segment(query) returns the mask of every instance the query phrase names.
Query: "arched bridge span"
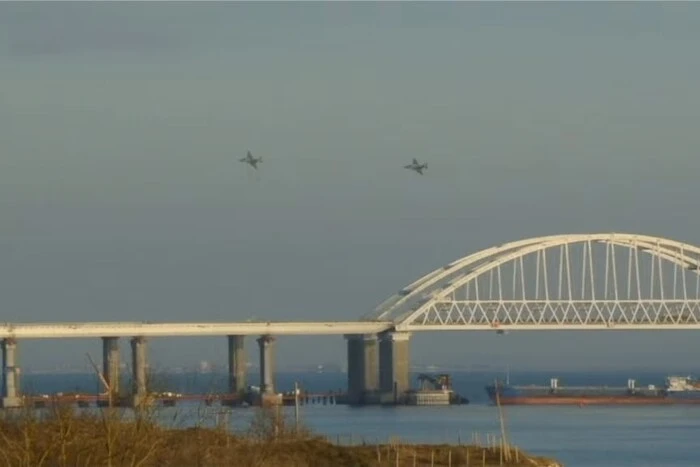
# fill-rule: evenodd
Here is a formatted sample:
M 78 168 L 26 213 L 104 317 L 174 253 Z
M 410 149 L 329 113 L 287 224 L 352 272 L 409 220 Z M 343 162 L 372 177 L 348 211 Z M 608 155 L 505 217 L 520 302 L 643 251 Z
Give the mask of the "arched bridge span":
M 620 233 L 598 233 L 544 236 L 517 241 L 486 249 L 457 260 L 420 278 L 380 305 L 372 314 L 365 316 L 365 320 L 392 321 L 397 331 L 452 330 L 478 330 L 635 329 L 700 329 L 700 247 L 660 237 Z

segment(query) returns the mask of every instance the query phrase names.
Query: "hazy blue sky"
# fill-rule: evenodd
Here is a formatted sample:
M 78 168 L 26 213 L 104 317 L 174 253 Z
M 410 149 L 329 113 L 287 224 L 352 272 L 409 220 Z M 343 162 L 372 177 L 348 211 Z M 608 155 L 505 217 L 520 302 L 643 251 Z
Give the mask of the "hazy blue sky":
M 350 320 L 361 316 L 407 283 L 453 259 L 494 244 L 542 234 L 616 230 L 660 235 L 700 245 L 698 205 L 700 122 L 700 5 L 691 3 L 499 4 L 455 3 L 231 4 L 2 3 L 0 12 L 0 321 L 132 320 Z M 694 333 L 522 333 L 503 337 L 480 333 L 431 334 L 414 338 L 413 361 L 509 364 L 522 367 L 665 364 L 686 356 L 688 371 L 696 370 L 700 341 Z M 225 339 L 156 339 L 151 346 L 152 358 L 161 365 L 193 364 L 202 359 L 224 362 Z M 345 360 L 345 345 L 341 337 L 279 339 L 279 364 Z M 99 340 L 21 343 L 20 356 L 23 367 L 44 367 L 101 350 Z M 248 149 L 265 158 L 258 175 L 236 161 Z M 400 167 L 415 157 L 429 162 L 429 171 L 422 179 Z

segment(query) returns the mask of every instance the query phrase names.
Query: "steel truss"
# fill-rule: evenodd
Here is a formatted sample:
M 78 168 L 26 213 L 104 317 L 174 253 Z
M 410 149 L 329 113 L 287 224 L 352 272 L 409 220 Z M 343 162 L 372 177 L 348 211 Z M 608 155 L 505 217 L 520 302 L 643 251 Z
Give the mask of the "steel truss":
M 423 313 L 412 321 L 403 323 L 396 329 L 417 328 L 424 326 L 487 326 L 493 328 L 509 327 L 521 329 L 535 328 L 539 326 L 576 328 L 589 327 L 625 328 L 664 327 L 674 328 L 679 327 L 700 328 L 700 302 L 682 300 L 576 301 L 569 302 L 553 300 L 554 301 L 505 301 L 501 302 L 487 301 L 464 301 L 440 302 L 433 304 Z
M 456 261 L 421 278 L 392 297 L 367 318 L 394 321 L 397 330 L 502 328 L 507 329 L 597 329 L 603 328 L 658 329 L 700 329 L 700 247 L 658 237 L 613 233 L 600 234 L 560 235 L 523 240 L 484 250 Z

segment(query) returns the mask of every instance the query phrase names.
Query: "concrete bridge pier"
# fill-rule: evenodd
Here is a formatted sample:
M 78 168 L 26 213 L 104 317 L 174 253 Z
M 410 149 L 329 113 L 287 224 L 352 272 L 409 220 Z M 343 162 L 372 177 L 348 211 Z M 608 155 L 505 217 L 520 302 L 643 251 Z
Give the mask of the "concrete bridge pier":
M 22 400 L 20 396 L 19 383 L 19 368 L 16 367 L 16 339 L 7 338 L 2 340 L 2 371 L 3 375 L 2 386 L 2 408 L 13 408 L 22 406 Z
M 348 393 L 349 403 L 355 405 L 366 404 L 378 390 L 378 344 L 377 335 L 373 334 L 349 334 L 344 336 L 347 340 L 348 376 Z
M 270 335 L 263 335 L 257 339 L 260 351 L 260 389 L 262 395 L 270 395 L 275 394 L 274 375 L 274 344 L 275 338 Z
M 148 363 L 147 362 L 147 342 L 145 337 L 139 336 L 131 339 L 133 380 L 132 383 L 132 407 L 136 407 L 140 406 L 146 402 L 148 393 L 147 380 Z
M 103 370 L 102 375 L 113 397 L 117 397 L 119 393 L 120 373 L 120 362 L 119 339 L 118 337 L 103 337 Z
M 239 394 L 246 390 L 247 362 L 245 347 L 245 335 L 228 335 L 228 363 L 229 385 L 229 392 L 232 394 Z
M 379 383 L 382 403 L 403 403 L 405 392 L 410 389 L 410 380 L 409 376 L 410 368 L 409 341 L 411 333 L 407 332 L 398 332 L 394 331 L 380 334 L 379 341 Z

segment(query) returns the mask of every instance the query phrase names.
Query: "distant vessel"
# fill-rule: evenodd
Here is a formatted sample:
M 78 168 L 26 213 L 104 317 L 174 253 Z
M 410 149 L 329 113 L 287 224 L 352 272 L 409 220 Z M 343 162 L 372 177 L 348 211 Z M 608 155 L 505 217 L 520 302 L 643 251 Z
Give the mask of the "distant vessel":
M 468 404 L 470 400 L 461 396 L 454 391 L 452 387 L 452 380 L 450 374 L 429 375 L 431 374 L 419 374 L 418 379 L 420 384 L 420 388 L 416 390 L 409 390 L 406 394 L 406 405 L 451 405 Z
M 490 399 L 494 404 L 499 403 L 505 405 L 653 405 L 680 404 L 700 404 L 700 381 L 690 376 L 671 376 L 666 378 L 664 387 L 658 388 L 654 385 L 649 385 L 645 387 L 637 387 L 633 379 L 628 380 L 627 387 L 590 386 L 578 387 L 567 387 L 559 385 L 558 379 L 554 378 L 550 379 L 550 386 L 516 386 L 499 382 L 486 386 L 486 391 Z

